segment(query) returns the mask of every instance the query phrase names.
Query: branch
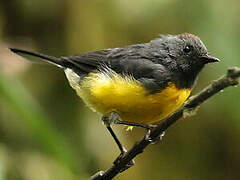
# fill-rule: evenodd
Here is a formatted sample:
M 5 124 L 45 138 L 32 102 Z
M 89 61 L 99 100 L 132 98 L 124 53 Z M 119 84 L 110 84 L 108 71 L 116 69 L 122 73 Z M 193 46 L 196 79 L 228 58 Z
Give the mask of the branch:
M 158 124 L 158 126 L 151 131 L 150 134 L 144 136 L 140 141 L 136 142 L 130 150 L 110 167 L 110 168 L 105 171 L 101 171 L 92 176 L 89 180 L 109 180 L 113 178 L 118 174 L 122 172 L 121 170 L 124 169 L 126 170 L 128 166 L 127 166 L 130 162 L 134 158 L 139 154 L 143 152 L 144 149 L 161 135 L 161 134 L 182 117 L 195 115 L 191 112 L 193 112 L 204 102 L 212 96 L 224 89 L 230 86 L 236 86 L 239 84 L 240 74 L 240 67 L 233 67 L 228 69 L 227 74 L 217 80 L 215 80 L 209 85 L 195 96 L 190 97 L 188 101 L 178 110 L 172 115 Z

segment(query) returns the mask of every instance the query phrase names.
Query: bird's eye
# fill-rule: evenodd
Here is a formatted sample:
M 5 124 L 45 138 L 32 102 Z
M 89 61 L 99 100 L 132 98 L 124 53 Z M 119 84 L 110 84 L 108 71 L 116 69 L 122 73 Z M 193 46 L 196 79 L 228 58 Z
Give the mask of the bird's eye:
M 188 46 L 187 46 L 182 50 L 186 53 L 189 53 L 191 50 L 192 49 Z

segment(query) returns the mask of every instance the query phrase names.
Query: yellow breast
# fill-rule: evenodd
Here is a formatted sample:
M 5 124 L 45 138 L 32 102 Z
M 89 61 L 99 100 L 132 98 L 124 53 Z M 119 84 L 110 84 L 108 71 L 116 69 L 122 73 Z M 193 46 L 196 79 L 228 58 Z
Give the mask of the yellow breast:
M 89 107 L 103 114 L 105 114 L 114 111 L 118 112 L 122 120 L 131 122 L 142 123 L 154 123 L 159 121 L 166 117 L 172 113 L 182 105 L 186 100 L 190 94 L 191 90 L 189 89 L 178 89 L 173 83 L 169 83 L 168 87 L 159 93 L 151 94 L 137 81 L 131 77 L 123 77 L 117 74 L 111 77 L 103 73 L 90 73 L 88 77 L 83 80 L 80 87 L 76 89 L 78 94 L 85 102 Z

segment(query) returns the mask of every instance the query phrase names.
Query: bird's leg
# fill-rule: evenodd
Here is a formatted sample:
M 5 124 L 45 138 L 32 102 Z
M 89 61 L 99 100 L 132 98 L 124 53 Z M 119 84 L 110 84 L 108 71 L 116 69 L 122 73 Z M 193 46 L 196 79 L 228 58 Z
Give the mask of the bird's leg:
M 130 126 L 139 127 L 149 130 L 153 129 L 153 128 L 157 127 L 157 125 L 151 124 L 146 124 L 136 123 L 124 121 L 119 120 L 119 121 L 114 122 L 114 124 L 121 124 Z
M 139 127 L 143 128 L 147 130 L 147 133 L 145 137 L 147 140 L 153 144 L 154 144 L 160 141 L 160 139 L 161 141 L 163 137 L 165 133 L 164 131 L 160 136 L 159 134 L 159 137 L 152 139 L 150 136 L 150 134 L 153 128 L 157 127 L 157 125 L 155 124 L 144 124 L 132 122 L 124 121 L 122 121 L 120 117 L 117 112 L 112 112 L 110 116 L 112 117 L 110 123 L 117 124 L 121 124 L 130 126 Z
M 110 117 L 111 115 L 111 120 L 110 120 L 111 122 L 109 123 L 114 124 L 119 124 L 131 126 L 144 128 L 145 129 L 150 130 L 156 127 L 157 127 L 157 125 L 151 124 L 146 124 L 131 122 L 126 121 L 122 121 L 120 117 L 117 112 L 111 112 Z
M 119 120 L 114 122 L 116 124 L 120 124 L 132 126 L 139 127 L 143 128 L 147 130 L 146 137 L 145 135 L 146 140 L 148 140 L 151 144 L 155 144 L 159 142 L 161 139 L 162 141 L 162 139 L 165 134 L 165 132 L 164 132 L 158 136 L 159 137 L 153 139 L 153 138 L 150 137 L 150 136 L 152 129 L 156 128 L 158 126 L 154 124 L 147 124 L 135 123 L 124 121 Z
M 111 123 L 113 123 L 119 119 L 120 118 L 118 114 L 114 112 L 103 116 L 102 119 L 102 120 L 104 123 L 106 127 L 110 133 L 117 145 L 120 150 L 121 153 L 120 154 L 114 162 L 114 164 L 120 160 L 127 152 L 126 148 L 123 146 L 119 140 L 111 127 Z M 122 171 L 123 171 L 134 165 L 134 160 L 132 160 L 126 167 L 121 170 Z
M 111 124 L 119 118 L 119 117 L 112 113 L 105 115 L 102 117 L 102 120 L 104 124 L 110 133 L 116 143 L 118 147 L 121 152 L 121 153 L 125 153 L 126 151 L 126 150 L 121 143 L 114 132 L 111 126 Z

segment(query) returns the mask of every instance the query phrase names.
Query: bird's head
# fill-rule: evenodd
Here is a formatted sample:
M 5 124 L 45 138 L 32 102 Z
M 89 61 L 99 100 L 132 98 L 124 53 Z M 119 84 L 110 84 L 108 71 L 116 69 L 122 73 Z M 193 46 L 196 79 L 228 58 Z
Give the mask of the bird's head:
M 198 74 L 205 64 L 216 62 L 219 62 L 219 59 L 209 55 L 209 53 L 206 47 L 200 39 L 200 38 L 192 34 L 186 33 L 182 33 L 184 34 L 174 35 L 168 35 L 162 36 L 162 38 L 152 41 L 153 44 L 158 44 L 160 51 L 161 49 L 161 55 L 164 51 L 165 56 L 163 62 L 165 64 L 172 70 L 181 72 L 185 73 L 189 75 L 194 74 Z

